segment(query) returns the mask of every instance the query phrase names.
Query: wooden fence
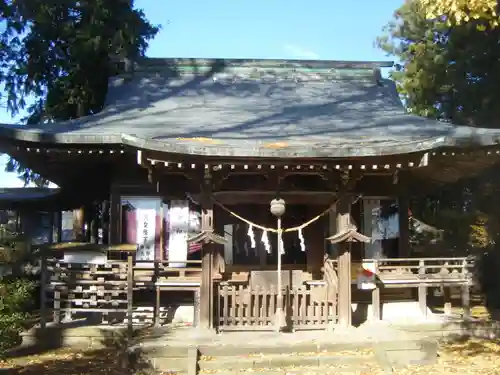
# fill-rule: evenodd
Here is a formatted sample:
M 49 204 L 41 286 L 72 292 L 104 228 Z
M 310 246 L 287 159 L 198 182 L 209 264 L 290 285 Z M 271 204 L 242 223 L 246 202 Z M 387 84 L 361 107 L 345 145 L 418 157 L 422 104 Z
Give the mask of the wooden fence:
M 162 324 L 169 313 L 162 305 L 160 294 L 165 291 L 180 291 L 193 293 L 195 315 L 199 307 L 200 261 L 187 261 L 185 267 L 170 267 L 168 261 L 146 262 L 136 262 L 130 254 L 126 260 L 113 260 L 103 265 L 97 265 L 66 263 L 57 259 L 43 259 L 41 271 L 41 303 L 40 322 L 43 327 L 49 319 L 49 309 L 55 322 L 93 315 L 97 323 L 112 324 Z M 464 315 L 469 315 L 470 288 L 473 283 L 472 274 L 473 260 L 466 258 L 418 258 L 398 259 L 364 260 L 365 265 L 370 263 L 376 274 L 376 282 L 372 294 L 373 313 L 376 320 L 381 318 L 380 290 L 384 288 L 416 288 L 421 309 L 425 315 L 427 308 L 427 295 L 429 288 L 444 288 L 445 307 L 450 307 L 449 289 L 453 287 L 460 287 Z M 278 301 L 278 294 L 276 288 L 244 284 L 235 281 L 215 283 L 215 321 L 219 330 L 272 330 Z M 326 281 L 307 282 L 283 288 L 283 309 L 286 313 L 288 325 L 295 329 L 322 329 L 337 321 L 337 299 L 336 290 L 328 290 Z M 154 291 L 148 307 L 139 307 L 133 293 L 140 290 Z
M 376 260 L 368 259 L 363 260 L 363 264 L 374 270 L 376 277 L 375 287 L 372 292 L 373 319 L 381 319 L 381 304 L 380 291 L 384 288 L 417 288 L 419 305 L 422 315 L 426 316 L 428 311 L 427 296 L 430 288 L 442 288 L 444 295 L 444 304 L 445 312 L 451 312 L 451 288 L 457 287 L 461 288 L 461 303 L 464 317 L 468 318 L 470 314 L 470 290 L 474 283 L 473 276 L 474 258 L 458 257 L 454 258 L 397 258 Z
M 282 289 L 282 306 L 279 305 L 278 290 L 274 287 L 266 288 L 256 287 L 252 288 L 241 284 L 220 283 L 217 288 L 216 324 L 219 331 L 241 331 L 274 330 L 275 317 L 278 306 L 284 311 L 288 328 L 295 329 L 325 329 L 331 324 L 336 322 L 337 316 L 337 310 L 336 299 L 328 300 L 326 285 L 303 285 L 296 287 L 286 287 Z
M 42 259 L 41 276 L 41 303 L 40 320 L 42 327 L 50 320 L 56 323 L 66 320 L 72 320 L 84 317 L 91 320 L 95 324 L 157 324 L 166 323 L 167 317 L 171 317 L 172 313 L 161 307 L 160 292 L 171 291 L 192 292 L 195 302 L 199 299 L 200 273 L 200 268 L 195 268 L 201 261 L 186 261 L 186 267 L 170 267 L 168 261 L 144 262 L 135 262 L 132 255 L 125 261 L 114 260 L 102 265 L 92 264 L 68 263 L 56 258 Z M 155 291 L 156 297 L 151 299 L 148 307 L 141 307 L 134 303 L 134 291 L 145 290 Z M 52 311 L 52 319 L 47 315 Z M 196 324 L 197 316 L 193 317 Z

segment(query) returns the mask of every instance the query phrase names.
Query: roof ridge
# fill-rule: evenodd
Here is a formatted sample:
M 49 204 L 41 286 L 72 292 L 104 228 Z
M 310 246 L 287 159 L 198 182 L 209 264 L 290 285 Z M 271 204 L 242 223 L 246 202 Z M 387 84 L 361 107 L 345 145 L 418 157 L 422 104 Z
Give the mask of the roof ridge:
M 352 62 L 340 61 L 255 59 L 168 59 L 146 58 L 136 62 L 127 59 L 117 63 L 123 65 L 121 69 L 122 73 L 112 77 L 110 83 L 117 79 L 124 79 L 128 81 L 137 78 L 159 74 L 177 78 L 184 76 L 198 76 L 213 77 L 213 79 L 261 79 L 265 80 L 280 79 L 290 79 L 299 81 L 316 80 L 360 80 L 364 81 L 368 80 L 378 84 L 381 82 L 381 67 L 392 66 L 392 62 Z
M 228 67 L 263 68 L 271 69 L 275 68 L 288 69 L 316 69 L 320 70 L 339 69 L 373 69 L 388 68 L 393 66 L 393 61 L 352 61 L 330 60 L 311 60 L 289 59 L 263 59 L 239 58 L 156 58 L 144 57 L 136 60 L 124 59 L 117 59 L 116 63 L 121 66 L 127 71 L 157 70 L 158 69 L 185 67 L 218 70 Z

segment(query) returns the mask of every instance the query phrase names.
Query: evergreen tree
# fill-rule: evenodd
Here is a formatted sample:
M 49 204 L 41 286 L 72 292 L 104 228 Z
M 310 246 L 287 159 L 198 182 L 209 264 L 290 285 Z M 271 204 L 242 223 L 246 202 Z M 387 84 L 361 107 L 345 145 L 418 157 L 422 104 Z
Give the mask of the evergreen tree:
M 481 18 L 460 24 L 451 24 L 444 18 L 429 18 L 419 0 L 406 1 L 396 12 L 393 21 L 388 24 L 383 35 L 378 41 L 380 47 L 398 60 L 400 64 L 392 76 L 410 112 L 415 114 L 453 123 L 475 127 L 500 127 L 500 96 L 496 93 L 500 79 L 500 28 L 492 28 L 482 31 L 489 21 Z M 448 186 L 414 200 L 413 211 L 427 223 L 445 231 L 450 245 L 471 251 L 491 247 L 498 237 L 500 211 L 494 203 L 499 199 L 500 185 L 498 168 L 493 168 L 480 176 Z
M 115 61 L 125 58 L 134 59 L 144 56 L 149 42 L 158 33 L 159 27 L 149 23 L 142 11 L 135 8 L 132 0 L 63 0 L 55 2 L 36 0 L 15 1 L 7 0 L 0 0 L 0 19 L 6 26 L 0 37 L 0 82 L 5 86 L 6 96 L 3 101 L 11 114 L 16 115 L 21 110 L 27 110 L 26 123 L 32 124 L 73 119 L 99 112 L 104 105 L 109 77 L 120 72 Z M 26 183 L 32 181 L 43 185 L 43 179 L 22 167 L 17 161 L 11 160 L 7 167 L 9 171 L 17 170 Z M 34 98 L 33 104 L 27 107 L 26 103 L 28 98 Z

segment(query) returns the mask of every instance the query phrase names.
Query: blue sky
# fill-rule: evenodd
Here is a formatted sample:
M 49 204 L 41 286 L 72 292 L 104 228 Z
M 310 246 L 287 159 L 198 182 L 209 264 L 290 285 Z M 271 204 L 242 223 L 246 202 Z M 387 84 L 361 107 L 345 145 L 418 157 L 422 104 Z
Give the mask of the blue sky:
M 342 0 L 241 0 L 232 2 L 227 0 L 193 0 L 185 2 L 166 0 L 137 0 L 136 6 L 143 9 L 149 20 L 153 23 L 162 25 L 162 29 L 150 46 L 147 56 L 156 57 L 206 57 L 315 59 L 338 60 L 390 60 L 383 52 L 374 47 L 374 39 L 381 34 L 381 29 L 391 18 L 394 11 L 403 4 L 404 0 L 386 0 L 382 1 L 364 0 L 353 2 Z M 14 173 L 3 173 L 6 156 L 1 156 L 0 161 L 0 187 L 10 187 L 23 186 L 21 182 Z M 8 114 L 0 108 L 0 123 L 16 122 Z

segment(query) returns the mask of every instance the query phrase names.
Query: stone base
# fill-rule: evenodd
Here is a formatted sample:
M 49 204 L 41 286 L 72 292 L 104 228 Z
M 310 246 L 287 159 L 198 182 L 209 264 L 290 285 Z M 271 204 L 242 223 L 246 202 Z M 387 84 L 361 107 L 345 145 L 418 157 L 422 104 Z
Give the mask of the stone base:
M 412 323 L 431 320 L 436 317 L 428 307 L 427 309 L 427 315 L 422 314 L 418 302 L 408 301 L 402 302 L 388 302 L 382 304 L 381 311 L 382 320 L 391 323 Z M 374 320 L 373 309 L 372 304 L 352 304 L 353 314 L 353 319 L 361 322 Z
M 177 323 L 194 324 L 194 317 L 195 313 L 194 306 L 192 305 L 181 305 L 175 309 L 173 320 L 172 323 Z

